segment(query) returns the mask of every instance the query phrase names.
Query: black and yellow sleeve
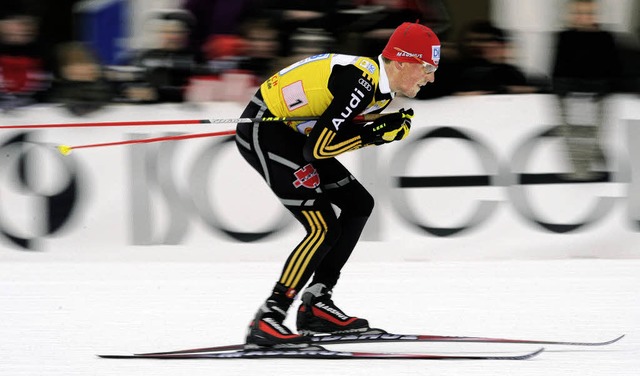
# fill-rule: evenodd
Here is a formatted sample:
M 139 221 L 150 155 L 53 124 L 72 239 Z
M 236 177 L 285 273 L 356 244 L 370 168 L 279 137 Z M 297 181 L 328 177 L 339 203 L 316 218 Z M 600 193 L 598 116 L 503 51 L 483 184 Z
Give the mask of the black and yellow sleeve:
M 374 87 L 369 76 L 361 70 L 353 67 L 346 66 L 336 70 L 331 76 L 329 87 L 334 97 L 325 112 L 321 115 L 310 134 L 304 148 L 304 157 L 309 161 L 335 157 L 343 153 L 364 147 L 360 134 L 354 130 L 353 119 L 364 111 L 371 102 L 374 96 Z

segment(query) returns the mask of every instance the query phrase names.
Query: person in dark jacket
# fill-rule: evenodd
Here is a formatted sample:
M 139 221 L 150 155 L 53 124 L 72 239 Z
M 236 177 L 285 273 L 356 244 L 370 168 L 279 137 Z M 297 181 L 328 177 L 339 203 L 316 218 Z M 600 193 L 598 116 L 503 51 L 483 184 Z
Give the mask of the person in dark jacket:
M 557 96 L 561 111 L 563 124 L 561 132 L 566 142 L 568 155 L 571 161 L 573 171 L 565 176 L 572 180 L 588 180 L 596 178 L 598 174 L 594 169 L 605 163 L 603 151 L 600 144 L 599 136 L 604 116 L 604 98 L 616 91 L 617 76 L 621 69 L 616 43 L 613 34 L 600 28 L 596 20 L 597 4 L 591 0 L 573 0 L 569 5 L 569 27 L 556 35 L 556 45 L 552 76 L 553 91 Z
M 510 42 L 505 31 L 486 21 L 479 21 L 469 25 L 462 42 L 462 56 L 458 63 L 459 74 L 456 89 L 456 94 L 464 95 L 479 94 L 508 94 L 531 93 L 537 90 L 534 86 L 529 84 L 527 77 L 519 68 L 510 62 Z
M 68 42 L 57 46 L 57 68 L 50 95 L 51 101 L 62 104 L 68 111 L 75 115 L 80 116 L 95 112 L 111 102 L 114 97 L 114 91 L 111 84 L 105 78 L 102 67 L 94 53 L 89 47 L 80 42 Z
M 155 35 L 159 41 L 157 47 L 139 51 L 129 64 L 141 69 L 143 73 L 143 79 L 141 84 L 131 85 L 123 90 L 125 97 L 134 102 L 148 103 L 165 102 L 183 102 L 185 98 L 185 93 L 191 77 L 199 72 L 202 67 L 204 60 L 201 52 L 190 47 L 188 41 L 189 35 L 196 21 L 191 14 L 182 10 L 172 10 L 154 15 L 150 21 L 155 25 Z

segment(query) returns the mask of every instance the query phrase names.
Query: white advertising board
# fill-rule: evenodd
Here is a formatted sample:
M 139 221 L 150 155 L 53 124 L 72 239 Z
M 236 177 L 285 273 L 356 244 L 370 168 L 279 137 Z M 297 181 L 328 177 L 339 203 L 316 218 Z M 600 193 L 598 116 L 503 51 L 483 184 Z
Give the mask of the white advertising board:
M 545 95 L 452 97 L 428 101 L 397 99 L 392 109 L 412 107 L 416 113 L 410 137 L 402 142 L 357 151 L 339 157 L 376 197 L 376 208 L 353 259 L 370 260 L 490 259 L 591 257 L 614 258 L 636 258 L 640 253 L 640 103 L 638 97 L 618 97 L 610 101 L 602 137 L 607 157 L 606 177 L 590 184 L 565 181 L 560 177 L 570 169 L 562 139 L 551 131 L 560 123 L 553 97 Z M 206 125 L 64 128 L 28 130 L 0 130 L 0 259 L 64 259 L 142 257 L 201 260 L 283 260 L 303 235 L 257 174 L 242 160 L 230 136 L 169 142 L 77 149 L 68 156 L 59 155 L 54 145 L 65 144 L 73 146 L 175 134 L 234 129 L 232 125 Z M 116 121 L 237 118 L 244 106 L 226 101 L 194 105 L 114 106 L 85 118 L 73 117 L 58 107 L 35 107 L 0 117 L 1 125 Z

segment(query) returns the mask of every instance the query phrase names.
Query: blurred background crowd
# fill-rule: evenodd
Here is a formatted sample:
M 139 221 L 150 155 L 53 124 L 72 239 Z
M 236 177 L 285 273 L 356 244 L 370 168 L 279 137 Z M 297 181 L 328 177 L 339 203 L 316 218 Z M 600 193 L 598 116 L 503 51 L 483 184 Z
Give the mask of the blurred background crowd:
M 372 56 L 379 54 L 394 28 L 404 21 L 418 21 L 432 28 L 440 37 L 443 45 L 442 58 L 435 83 L 422 89 L 417 98 L 425 100 L 457 95 L 552 93 L 566 99 L 576 92 L 592 94 L 590 101 L 617 92 L 640 93 L 640 0 L 619 0 L 625 5 L 623 13 L 629 20 L 622 26 L 602 21 L 604 0 L 546 0 L 542 1 L 486 0 L 338 0 L 312 1 L 288 0 L 98 0 L 2 0 L 0 7 L 0 109 L 5 112 L 39 103 L 59 103 L 78 116 L 98 110 L 106 104 L 217 101 L 245 101 L 260 82 L 277 70 L 303 57 L 325 52 Z M 521 3 L 518 12 L 536 11 L 544 5 L 546 14 L 556 17 L 558 27 L 546 27 L 544 38 L 531 38 L 526 26 L 514 25 L 518 20 L 499 17 L 502 8 L 513 7 L 513 3 Z M 524 43 L 538 44 L 534 60 L 523 49 Z

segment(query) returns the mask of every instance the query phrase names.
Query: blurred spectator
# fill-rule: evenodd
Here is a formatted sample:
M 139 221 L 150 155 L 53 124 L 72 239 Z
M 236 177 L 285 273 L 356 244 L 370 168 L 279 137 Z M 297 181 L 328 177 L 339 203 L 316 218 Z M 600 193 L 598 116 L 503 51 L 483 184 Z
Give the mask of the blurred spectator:
M 195 21 L 190 13 L 182 10 L 173 10 L 163 12 L 153 13 L 151 21 L 154 35 L 157 39 L 157 47 L 135 52 L 136 56 L 131 59 L 130 65 L 141 69 L 141 79 L 137 82 L 130 82 L 122 88 L 122 94 L 127 101 L 142 103 L 169 102 L 181 102 L 185 100 L 185 90 L 191 77 L 198 72 L 204 62 L 201 52 L 191 49 L 188 44 L 188 36 Z
M 374 56 L 383 49 L 394 30 L 397 25 L 403 22 L 418 22 L 426 25 L 433 29 L 439 35 L 443 34 L 448 27 L 448 16 L 444 7 L 441 1 L 431 0 L 359 0 L 360 5 L 361 4 L 380 8 L 376 12 L 370 13 L 358 21 L 358 30 L 353 31 L 360 33 L 359 54 L 366 56 Z
M 215 35 L 211 35 L 204 44 L 203 49 L 204 54 L 207 60 L 211 60 L 222 59 L 232 57 L 239 57 L 244 54 L 246 49 L 245 42 L 240 35 L 230 34 L 217 34 Z
M 245 22 L 242 29 L 242 36 L 244 40 L 244 61 L 240 64 L 241 69 L 245 69 L 251 71 L 256 77 L 256 83 L 263 82 L 275 72 L 277 68 L 279 46 L 278 41 L 278 33 L 270 20 L 264 17 L 258 17 Z
M 189 38 L 190 41 L 189 46 L 194 50 L 205 52 L 201 49 L 208 43 L 211 43 L 213 37 L 221 35 L 227 35 L 238 36 L 241 32 L 241 26 L 246 19 L 256 11 L 257 4 L 255 0 L 183 0 L 181 8 L 187 11 L 194 16 L 194 26 Z
M 452 24 L 449 10 L 445 0 L 416 0 L 416 3 L 421 12 L 422 16 L 421 20 L 424 24 L 429 26 L 436 34 L 440 36 L 440 40 L 446 39 L 446 40 L 450 39 L 450 36 L 452 28 Z
M 246 52 L 246 45 L 245 40 L 240 35 L 230 34 L 219 34 L 210 36 L 202 48 L 207 65 L 211 73 L 217 75 L 224 73 L 225 71 L 238 69 L 240 63 Z
M 9 110 L 34 103 L 43 101 L 50 86 L 51 76 L 51 62 L 50 55 L 45 48 L 39 41 L 38 19 L 20 6 L 10 6 L 6 3 L 2 9 L 3 13 L 0 17 L 0 109 Z
M 290 40 L 290 50 L 288 54 L 279 58 L 279 66 L 287 66 L 307 57 L 324 53 L 327 51 L 335 51 L 336 43 L 335 39 L 324 30 L 315 28 L 300 28 Z
M 320 35 L 325 39 L 327 38 L 332 40 L 336 40 L 336 28 L 343 27 L 334 17 L 335 13 L 339 8 L 339 0 L 312 1 L 292 0 L 264 0 L 260 2 L 263 14 L 269 16 L 278 32 L 278 40 L 279 50 L 278 55 L 287 58 L 299 53 L 296 49 L 300 47 L 301 40 L 295 38 L 300 36 L 301 31 L 306 34 L 302 36 L 302 43 L 305 41 L 304 37 L 308 35 Z
M 40 21 L 39 26 L 43 42 L 53 46 L 63 43 L 72 41 L 79 37 L 79 20 L 74 12 L 74 6 L 84 0 L 3 0 L 4 1 L 18 1 L 23 3 L 37 16 Z
M 207 71 L 205 75 L 194 77 L 189 88 L 189 100 L 194 102 L 209 101 L 245 101 L 253 95 L 259 83 L 263 81 L 275 72 L 275 63 L 279 60 L 278 51 L 277 31 L 273 26 L 271 20 L 259 15 L 249 18 L 242 23 L 238 35 L 226 34 L 212 35 L 204 46 L 205 56 L 207 63 Z
M 590 180 L 598 175 L 594 170 L 597 165 L 603 165 L 605 161 L 599 138 L 600 129 L 604 116 L 604 98 L 615 91 L 621 66 L 613 34 L 601 29 L 597 21 L 597 5 L 595 1 L 587 0 L 572 0 L 569 5 L 569 27 L 558 33 L 553 70 L 553 89 L 558 98 L 563 122 L 562 133 L 566 142 L 568 154 L 574 171 L 566 177 L 575 180 Z
M 80 42 L 69 42 L 57 46 L 57 72 L 51 94 L 51 100 L 64 105 L 72 113 L 79 116 L 98 110 L 111 101 L 114 97 L 112 87 L 104 78 L 102 68 L 93 52 Z
M 249 67 L 244 65 L 251 59 L 247 56 L 248 52 L 248 45 L 247 40 L 240 35 L 222 34 L 209 36 L 210 37 L 204 48 L 207 64 L 208 84 L 210 95 L 201 97 L 200 100 L 230 101 L 243 101 L 247 99 L 247 95 L 252 93 L 256 86 L 255 72 Z
M 517 67 L 510 63 L 511 55 L 511 44 L 505 32 L 487 21 L 478 21 L 470 24 L 463 36 L 460 47 L 461 51 L 459 63 L 459 81 L 456 86 L 456 95 L 508 94 L 531 93 L 537 92 L 538 88 L 530 84 L 525 74 Z

